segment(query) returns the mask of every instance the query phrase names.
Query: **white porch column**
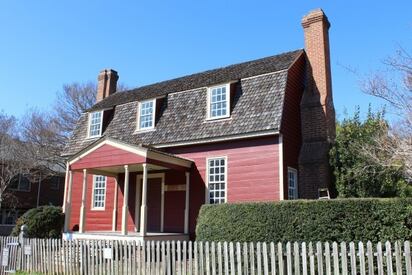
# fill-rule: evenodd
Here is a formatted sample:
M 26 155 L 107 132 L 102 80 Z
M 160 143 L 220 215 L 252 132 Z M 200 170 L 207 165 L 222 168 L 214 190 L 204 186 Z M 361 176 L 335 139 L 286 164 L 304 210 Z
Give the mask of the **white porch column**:
M 186 172 L 186 179 L 185 198 L 185 202 L 184 221 L 184 233 L 187 234 L 189 233 L 189 192 L 190 176 L 190 172 Z
M 140 234 L 141 236 L 145 236 L 147 232 L 147 184 L 147 165 L 148 164 L 144 163 L 142 164 L 143 168 L 143 172 L 142 189 L 142 199 L 140 225 Z
M 64 196 L 63 201 L 62 212 L 65 213 L 66 209 L 67 192 L 68 183 L 69 175 L 69 164 L 67 161 L 66 166 L 65 180 L 64 189 Z
M 124 187 L 123 207 L 122 210 L 122 233 L 123 235 L 127 235 L 128 227 L 127 219 L 128 207 L 128 203 L 129 183 L 129 172 L 128 165 L 126 165 L 124 166 L 125 170 Z
M 69 230 L 70 223 L 71 209 L 71 202 L 72 190 L 73 176 L 73 172 L 69 170 L 68 176 L 69 174 L 68 187 L 67 196 L 65 206 L 66 207 L 65 211 L 65 215 L 64 232 L 68 232 Z
M 79 233 L 84 233 L 85 225 L 86 213 L 86 209 L 85 204 L 86 206 L 87 192 L 87 170 L 85 169 L 83 169 L 83 181 L 82 194 L 82 198 L 80 212 L 80 218 L 79 229 Z
M 114 200 L 113 205 L 112 222 L 112 231 L 116 231 L 117 219 L 117 215 L 118 197 L 118 177 L 115 177 L 114 182 Z

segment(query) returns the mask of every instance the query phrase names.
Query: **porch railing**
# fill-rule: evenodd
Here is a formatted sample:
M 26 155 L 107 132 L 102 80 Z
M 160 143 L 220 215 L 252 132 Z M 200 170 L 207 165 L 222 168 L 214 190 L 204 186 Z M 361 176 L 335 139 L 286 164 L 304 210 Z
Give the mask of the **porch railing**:
M 301 275 L 316 274 L 320 275 L 341 274 L 412 274 L 410 247 L 410 242 L 389 242 L 373 244 L 369 242 L 331 243 L 303 243 L 271 243 L 196 242 L 182 242 L 178 241 L 164 242 L 155 241 L 145 242 L 124 241 L 82 240 L 65 241 L 58 239 L 24 239 L 22 244 L 18 246 L 18 238 L 2 237 L 0 241 L 1 255 L 1 275 L 18 269 L 30 272 L 39 272 L 45 274 L 223 274 L 294 274 Z

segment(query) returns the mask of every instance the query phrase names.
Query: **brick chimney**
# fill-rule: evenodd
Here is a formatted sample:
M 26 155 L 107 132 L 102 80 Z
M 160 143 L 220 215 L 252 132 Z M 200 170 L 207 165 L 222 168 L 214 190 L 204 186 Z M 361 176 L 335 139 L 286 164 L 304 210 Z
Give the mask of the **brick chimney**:
M 330 61 L 329 36 L 329 30 L 330 24 L 326 15 L 321 9 L 317 9 L 308 13 L 302 20 L 302 24 L 304 31 L 306 62 L 306 72 L 305 89 L 301 103 L 302 141 L 302 145 L 299 158 L 299 174 L 300 178 L 299 191 L 299 196 L 302 198 L 314 199 L 319 197 L 320 190 L 324 195 L 324 190 L 328 189 L 332 196 L 334 192 L 331 189 L 331 174 L 328 156 L 330 147 L 335 138 L 335 114 L 332 93 Z
M 117 82 L 117 81 L 119 77 L 117 72 L 111 69 L 104 69 L 99 73 L 98 78 L 98 83 L 96 99 L 96 103 L 99 102 L 105 98 L 116 92 Z

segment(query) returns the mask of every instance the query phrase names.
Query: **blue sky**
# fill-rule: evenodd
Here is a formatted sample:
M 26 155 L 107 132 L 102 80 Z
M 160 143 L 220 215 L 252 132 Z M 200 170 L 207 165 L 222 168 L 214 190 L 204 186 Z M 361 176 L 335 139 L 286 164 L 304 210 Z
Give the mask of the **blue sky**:
M 375 108 L 380 107 L 380 102 L 360 92 L 357 78 L 344 67 L 351 67 L 363 75 L 381 67 L 381 60 L 392 54 L 399 44 L 412 51 L 412 1 L 240 1 L 209 0 L 205 1 L 80 1 L 76 0 L 66 1 L 45 0 L 39 1 L 3 0 L 0 12 L 0 110 L 20 118 L 29 108 L 47 109 L 54 102 L 56 93 L 66 83 L 95 80 L 99 71 L 104 68 L 113 68 L 119 72 L 121 82 L 130 87 L 135 87 L 192 73 L 267 56 L 303 47 L 303 33 L 300 23 L 302 16 L 312 9 L 320 7 L 324 9 L 332 25 L 330 32 L 334 97 L 338 117 L 342 118 L 344 111 L 353 112 L 355 105 L 360 105 L 365 112 L 370 101 Z

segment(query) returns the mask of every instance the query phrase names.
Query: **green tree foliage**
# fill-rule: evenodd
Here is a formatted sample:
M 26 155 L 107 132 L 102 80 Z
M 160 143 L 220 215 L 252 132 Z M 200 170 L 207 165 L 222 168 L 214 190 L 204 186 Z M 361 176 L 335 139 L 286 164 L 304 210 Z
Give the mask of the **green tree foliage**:
M 370 241 L 374 242 L 390 240 L 410 240 L 412 236 L 412 198 L 370 198 L 368 199 L 302 200 L 260 203 L 252 203 L 209 205 L 202 206 L 197 222 L 196 233 L 197 240 L 208 241 L 269 242 L 302 241 Z
M 338 196 L 343 198 L 356 197 L 400 197 L 411 196 L 412 192 L 411 187 L 405 179 L 402 164 L 397 166 L 391 165 L 384 165 L 386 159 L 392 158 L 385 149 L 384 151 L 384 143 L 391 141 L 387 122 L 384 117 L 384 112 L 380 112 L 374 113 L 369 109 L 367 116 L 363 121 L 360 117 L 359 107 L 352 117 L 346 118 L 341 122 L 337 123 L 336 141 L 330 152 L 330 163 L 332 167 L 336 185 Z M 373 150 L 374 154 L 368 154 Z
M 60 207 L 52 206 L 41 206 L 29 210 L 18 219 L 11 235 L 17 236 L 20 232 L 21 226 L 23 225 L 27 225 L 27 237 L 32 238 L 60 238 L 62 233 L 63 226 L 64 220 L 64 215 Z

